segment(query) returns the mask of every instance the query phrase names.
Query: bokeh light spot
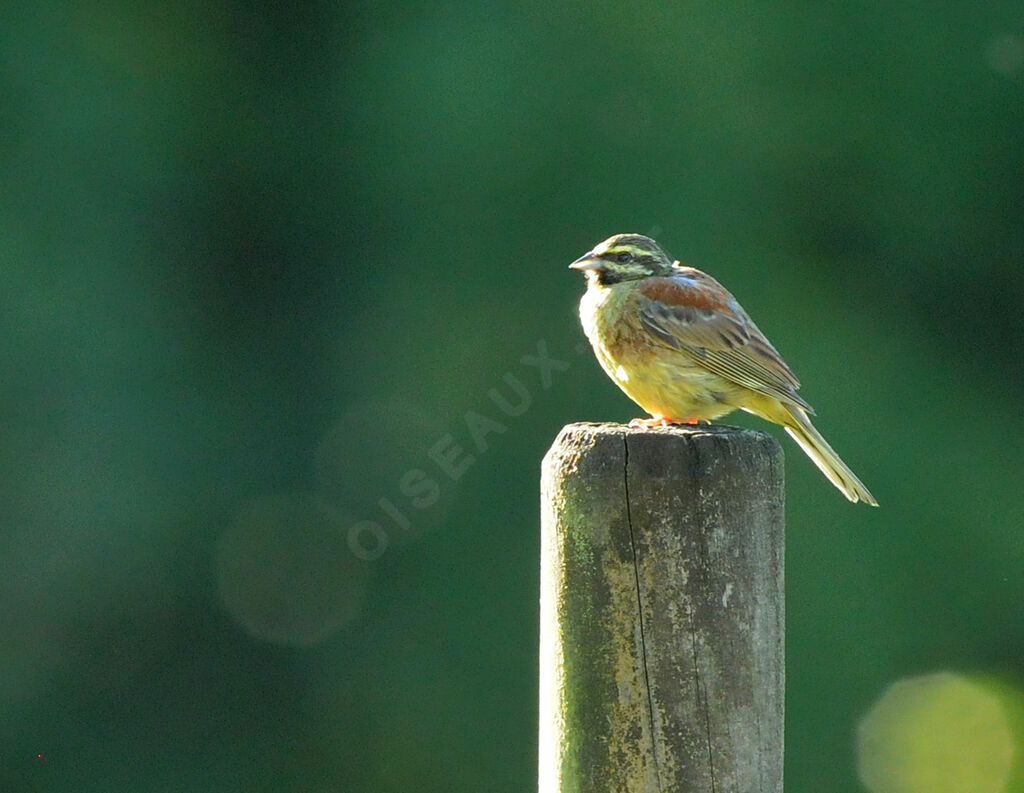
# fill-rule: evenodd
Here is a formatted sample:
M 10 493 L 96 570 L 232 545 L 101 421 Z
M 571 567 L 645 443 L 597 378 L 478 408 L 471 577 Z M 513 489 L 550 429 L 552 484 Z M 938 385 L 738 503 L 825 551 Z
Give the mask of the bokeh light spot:
M 430 451 L 447 432 L 446 426 L 428 411 L 405 400 L 385 400 L 380 402 L 354 404 L 336 420 L 320 441 L 315 456 L 315 478 L 318 495 L 327 503 L 353 517 L 353 524 L 378 526 L 380 531 L 357 531 L 367 549 L 367 554 L 373 558 L 387 548 L 409 545 L 445 521 L 456 491 L 456 485 L 430 457 Z
M 347 541 L 348 522 L 310 495 L 287 494 L 257 501 L 244 509 L 221 536 L 217 556 L 217 579 L 222 605 L 248 632 L 264 640 L 291 645 L 310 645 L 322 641 L 356 618 L 361 612 L 368 573 L 367 564 L 352 554 Z
M 898 680 L 888 688 L 860 723 L 858 730 L 858 763 L 861 780 L 872 793 L 1008 793 L 1022 790 L 1014 765 L 1024 745 L 1020 717 L 1021 694 L 1011 687 L 990 679 L 946 672 Z
M 1017 36 L 1008 34 L 1000 36 L 991 41 L 985 51 L 985 60 L 991 70 L 1008 75 L 1017 74 L 1024 66 L 1024 40 Z

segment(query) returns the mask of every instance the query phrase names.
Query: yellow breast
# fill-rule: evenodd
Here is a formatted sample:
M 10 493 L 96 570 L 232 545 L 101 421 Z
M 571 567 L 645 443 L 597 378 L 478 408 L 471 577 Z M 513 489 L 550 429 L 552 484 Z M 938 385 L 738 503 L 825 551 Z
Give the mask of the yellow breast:
M 648 333 L 639 322 L 637 282 L 625 282 L 605 287 L 594 284 L 589 286 L 580 303 L 580 315 L 583 328 L 602 367 L 613 381 L 635 402 L 652 415 L 678 420 L 693 418 L 712 419 L 734 410 L 746 390 L 708 371 L 687 355 L 668 346 Z

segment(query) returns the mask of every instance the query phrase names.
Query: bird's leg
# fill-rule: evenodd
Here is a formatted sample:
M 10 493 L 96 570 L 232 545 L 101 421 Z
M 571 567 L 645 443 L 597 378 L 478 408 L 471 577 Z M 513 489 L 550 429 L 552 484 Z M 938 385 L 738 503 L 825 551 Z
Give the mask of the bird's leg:
M 658 423 L 653 419 L 634 418 L 629 422 L 628 426 L 634 428 L 658 426 Z
M 682 420 L 672 419 L 662 416 L 653 416 L 655 417 L 645 419 L 637 418 L 630 420 L 629 427 L 642 427 L 646 428 L 661 427 L 665 427 L 677 424 L 697 425 L 700 420 L 695 417 L 690 417 Z
M 668 418 L 658 416 L 660 417 L 645 418 L 634 418 L 629 423 L 629 427 L 639 427 L 648 428 L 669 426 L 673 423 Z

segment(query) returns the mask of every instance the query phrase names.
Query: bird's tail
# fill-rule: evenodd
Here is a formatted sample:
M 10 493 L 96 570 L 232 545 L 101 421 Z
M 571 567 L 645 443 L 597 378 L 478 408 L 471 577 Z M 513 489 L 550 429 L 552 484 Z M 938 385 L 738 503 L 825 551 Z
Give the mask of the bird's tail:
M 812 424 L 804 410 L 794 405 L 785 405 L 786 419 L 779 422 L 828 479 L 852 502 L 862 501 L 877 507 L 878 503 L 867 488 L 844 462 Z

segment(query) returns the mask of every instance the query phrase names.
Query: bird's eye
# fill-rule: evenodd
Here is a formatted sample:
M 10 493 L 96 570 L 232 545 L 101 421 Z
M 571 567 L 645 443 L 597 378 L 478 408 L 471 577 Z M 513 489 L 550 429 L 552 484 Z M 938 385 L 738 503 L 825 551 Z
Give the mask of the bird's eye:
M 625 263 L 629 262 L 633 260 L 633 254 L 627 251 L 624 251 L 617 254 L 616 259 L 619 263 Z

